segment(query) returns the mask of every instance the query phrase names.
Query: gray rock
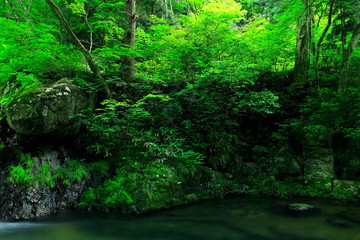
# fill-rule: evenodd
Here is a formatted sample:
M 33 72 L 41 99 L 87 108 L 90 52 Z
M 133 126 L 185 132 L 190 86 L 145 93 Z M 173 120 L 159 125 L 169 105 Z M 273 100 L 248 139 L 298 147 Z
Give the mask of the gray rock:
M 88 180 L 84 180 L 78 183 L 73 181 L 70 186 L 63 184 L 58 184 L 53 188 L 39 184 L 28 186 L 23 186 L 19 183 L 15 184 L 8 180 L 9 175 L 8 166 L 4 170 L 0 169 L 0 221 L 13 221 L 25 219 L 33 219 L 39 217 L 48 215 L 66 209 L 75 209 L 81 195 L 87 186 L 88 184 Z M 47 148 L 44 149 L 40 150 L 36 156 L 32 157 L 35 168 L 39 168 L 43 162 L 44 163 L 49 164 L 51 169 L 56 169 L 64 164 L 64 158 L 68 157 L 66 152 Z
M 309 146 L 304 149 L 304 156 L 307 160 L 304 165 L 304 176 L 308 178 L 319 178 L 317 177 L 326 178 L 334 178 L 335 176 L 334 163 L 334 153 L 332 149 L 331 148 L 315 147 L 311 147 Z
M 293 203 L 288 205 L 288 210 L 296 212 L 301 212 L 313 210 L 315 207 L 311 205 L 307 204 L 299 203 Z
M 8 106 L 4 107 L 5 112 L 9 126 L 18 133 L 28 135 L 42 135 L 51 134 L 63 136 L 73 135 L 78 133 L 80 125 L 80 120 L 77 118 L 71 118 L 69 117 L 74 116 L 89 105 L 89 99 L 86 92 L 78 86 L 74 85 L 70 80 L 63 79 L 49 87 L 43 88 L 35 88 L 24 92 L 18 97 L 11 102 Z

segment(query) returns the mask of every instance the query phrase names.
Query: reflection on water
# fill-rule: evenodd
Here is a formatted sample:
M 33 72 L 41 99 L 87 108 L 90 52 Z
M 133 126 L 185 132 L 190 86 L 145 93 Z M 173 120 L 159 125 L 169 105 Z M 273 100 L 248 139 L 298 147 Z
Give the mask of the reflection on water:
M 294 215 L 286 211 L 286 204 L 295 201 L 278 200 L 231 199 L 212 201 L 138 217 L 126 217 L 119 215 L 96 215 L 74 216 L 64 215 L 41 219 L 34 222 L 0 223 L 0 240 L 7 240 L 134 240 L 143 240 L 147 239 L 166 240 L 263 240 L 360 240 L 360 206 L 326 201 L 304 200 L 302 202 L 314 205 L 319 209 L 310 214 Z

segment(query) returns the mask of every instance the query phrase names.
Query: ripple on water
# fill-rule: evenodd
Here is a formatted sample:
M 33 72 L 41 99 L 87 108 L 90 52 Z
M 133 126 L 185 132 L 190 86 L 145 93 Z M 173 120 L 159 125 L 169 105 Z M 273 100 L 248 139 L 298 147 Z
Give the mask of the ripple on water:
M 32 222 L 2 222 L 4 223 L 0 223 L 0 230 L 2 233 L 6 231 L 18 231 L 22 229 L 30 229 L 42 227 L 49 225 L 51 224 L 40 223 Z

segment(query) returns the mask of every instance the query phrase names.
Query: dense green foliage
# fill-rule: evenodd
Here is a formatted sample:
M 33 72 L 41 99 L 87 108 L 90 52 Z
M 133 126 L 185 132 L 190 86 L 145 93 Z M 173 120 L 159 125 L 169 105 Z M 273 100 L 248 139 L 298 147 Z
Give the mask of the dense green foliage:
M 0 102 L 5 106 L 25 92 L 46 86 L 66 76 L 91 93 L 97 93 L 97 101 L 92 108 L 86 109 L 73 118 L 81 118 L 84 127 L 78 139 L 80 149 L 87 151 L 86 160 L 67 160 L 55 168 L 23 154 L 19 165 L 10 167 L 10 181 L 22 187 L 59 187 L 99 176 L 102 181 L 97 181 L 84 193 L 79 207 L 120 208 L 126 211 L 148 211 L 210 197 L 221 197 L 228 193 L 261 195 L 281 197 L 298 196 L 317 196 L 341 199 L 358 199 L 360 190 L 357 183 L 334 186 L 334 178 L 348 174 L 336 169 L 338 176 L 310 181 L 304 172 L 311 158 L 306 156 L 306 149 L 326 148 L 348 157 L 347 145 L 352 146 L 352 153 L 360 150 L 360 77 L 359 67 L 360 51 L 357 45 L 360 35 L 359 4 L 355 1 L 305 1 L 297 0 L 281 1 L 241 0 L 137 1 L 137 24 L 135 45 L 124 44 L 128 29 L 126 1 L 74 0 L 55 0 L 73 30 L 95 62 L 113 95 L 112 99 L 104 99 L 104 93 L 97 82 L 79 49 L 71 43 L 71 39 L 62 28 L 44 1 L 30 1 L 0 2 L 0 85 L 3 92 Z M 124 60 L 130 57 L 135 59 L 135 79 L 125 79 L 122 71 L 129 68 Z M 300 29 L 309 18 L 311 22 L 310 32 L 301 33 Z M 312 48 L 306 49 L 305 36 L 310 38 Z M 334 164 L 341 165 L 345 160 L 337 158 Z M 359 180 L 360 176 L 351 175 L 348 179 Z M 297 69 L 305 69 L 301 78 Z
M 74 183 L 82 181 L 89 178 L 91 173 L 95 172 L 101 175 L 105 175 L 109 168 L 108 164 L 105 162 L 98 162 L 90 164 L 85 164 L 81 161 L 68 159 L 65 164 L 61 165 L 58 163 L 47 163 L 35 158 L 28 154 L 20 156 L 20 165 L 10 167 L 10 175 L 9 180 L 15 184 L 20 188 L 30 187 L 35 188 L 47 187 L 52 188 L 58 187 L 59 188 L 63 185 L 68 186 Z

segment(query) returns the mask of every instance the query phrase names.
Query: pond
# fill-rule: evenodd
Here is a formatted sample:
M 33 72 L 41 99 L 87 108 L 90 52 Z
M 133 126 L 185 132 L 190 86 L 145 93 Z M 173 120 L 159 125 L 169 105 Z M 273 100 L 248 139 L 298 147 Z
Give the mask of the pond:
M 229 199 L 206 201 L 192 205 L 141 216 L 124 216 L 120 214 L 87 214 L 77 215 L 65 213 L 32 221 L 9 223 L 0 223 L 0 240 L 6 240 L 146 240 L 240 240 L 268 240 L 272 239 L 281 240 L 360 240 L 360 205 L 322 200 L 270 200 L 231 198 Z M 308 214 L 290 214 L 286 209 L 287 203 L 300 202 L 317 206 L 316 210 Z

